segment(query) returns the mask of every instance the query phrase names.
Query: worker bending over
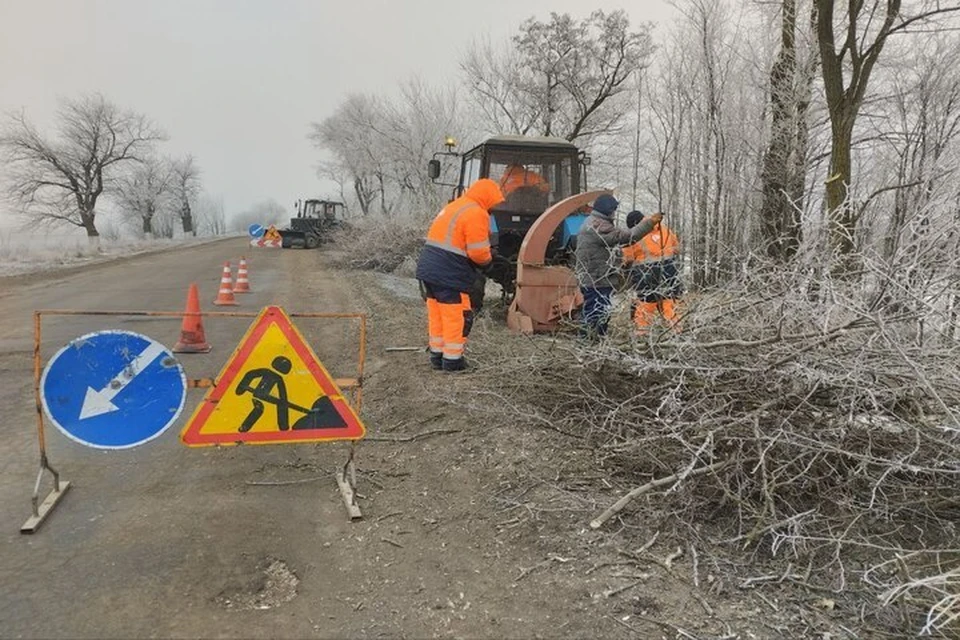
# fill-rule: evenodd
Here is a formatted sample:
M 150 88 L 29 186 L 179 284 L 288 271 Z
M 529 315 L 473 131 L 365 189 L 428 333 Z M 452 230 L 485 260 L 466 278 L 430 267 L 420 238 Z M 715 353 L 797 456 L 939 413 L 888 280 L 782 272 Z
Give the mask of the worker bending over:
M 477 277 L 476 271 L 489 268 L 492 258 L 489 236 L 490 222 L 488 210 L 505 200 L 497 183 L 489 179 L 480 179 L 470 186 L 463 195 L 446 205 L 435 218 L 428 230 L 425 245 L 420 253 L 416 273 L 427 304 L 430 360 L 434 369 L 446 371 L 461 371 L 465 369 L 464 350 L 473 320 L 469 293 Z

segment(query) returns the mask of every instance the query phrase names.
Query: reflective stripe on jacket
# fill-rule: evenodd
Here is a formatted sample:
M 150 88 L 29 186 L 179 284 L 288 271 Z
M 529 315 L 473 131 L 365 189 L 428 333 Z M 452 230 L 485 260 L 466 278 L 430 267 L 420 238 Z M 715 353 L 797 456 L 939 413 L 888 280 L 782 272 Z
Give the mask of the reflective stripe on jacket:
M 489 237 L 490 220 L 488 210 L 503 201 L 503 195 L 496 183 L 488 179 L 480 179 L 461 196 L 444 207 L 432 222 L 427 234 L 425 245 L 421 252 L 417 267 L 416 277 L 422 281 L 464 292 L 470 291 L 476 277 L 474 267 L 488 265 L 492 259 Z
M 677 236 L 665 224 L 661 223 L 640 241 L 625 248 L 623 252 L 624 261 L 628 263 L 637 263 L 658 262 L 664 259 L 672 258 L 679 250 L 679 242 Z
M 636 290 L 640 300 L 649 303 L 680 298 L 683 292 L 676 256 L 679 251 L 679 241 L 676 235 L 662 222 L 653 231 L 638 242 L 624 249 L 624 260 L 629 266 L 630 279 Z

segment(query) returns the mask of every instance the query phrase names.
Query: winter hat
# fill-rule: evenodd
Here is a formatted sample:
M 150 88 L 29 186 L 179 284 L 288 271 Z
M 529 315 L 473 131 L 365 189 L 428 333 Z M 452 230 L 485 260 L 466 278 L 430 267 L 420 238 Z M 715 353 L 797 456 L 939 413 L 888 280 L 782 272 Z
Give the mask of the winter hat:
M 627 214 L 626 220 L 627 228 L 632 228 L 636 226 L 642 220 L 644 216 L 642 212 L 638 210 L 634 210 Z
M 599 213 L 606 215 L 611 215 L 615 212 L 619 205 L 619 203 L 613 196 L 604 194 L 596 199 L 593 205 L 593 209 Z

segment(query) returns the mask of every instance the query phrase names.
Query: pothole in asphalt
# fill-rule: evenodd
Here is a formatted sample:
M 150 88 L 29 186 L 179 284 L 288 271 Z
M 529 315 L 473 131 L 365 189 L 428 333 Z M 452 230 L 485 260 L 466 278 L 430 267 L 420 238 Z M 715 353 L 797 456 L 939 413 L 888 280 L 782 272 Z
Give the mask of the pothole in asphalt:
M 265 610 L 278 607 L 296 597 L 299 579 L 282 560 L 268 558 L 261 566 L 246 586 L 238 589 L 226 589 L 214 599 L 222 607 L 229 610 Z

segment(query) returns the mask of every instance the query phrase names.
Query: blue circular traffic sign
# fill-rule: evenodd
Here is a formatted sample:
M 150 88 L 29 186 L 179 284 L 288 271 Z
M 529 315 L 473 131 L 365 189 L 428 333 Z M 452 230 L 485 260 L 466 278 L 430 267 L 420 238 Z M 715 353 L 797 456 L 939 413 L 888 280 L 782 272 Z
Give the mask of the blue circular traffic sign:
M 264 235 L 266 229 L 260 224 L 255 224 L 251 224 L 248 228 L 249 235 L 253 238 L 258 238 Z
M 181 365 L 165 346 L 143 335 L 128 331 L 110 330 L 85 335 L 73 340 L 54 355 L 45 368 L 41 381 L 41 402 L 52 423 L 70 439 L 87 446 L 103 449 L 122 449 L 136 446 L 156 438 L 175 422 L 183 408 L 186 396 L 186 379 Z

